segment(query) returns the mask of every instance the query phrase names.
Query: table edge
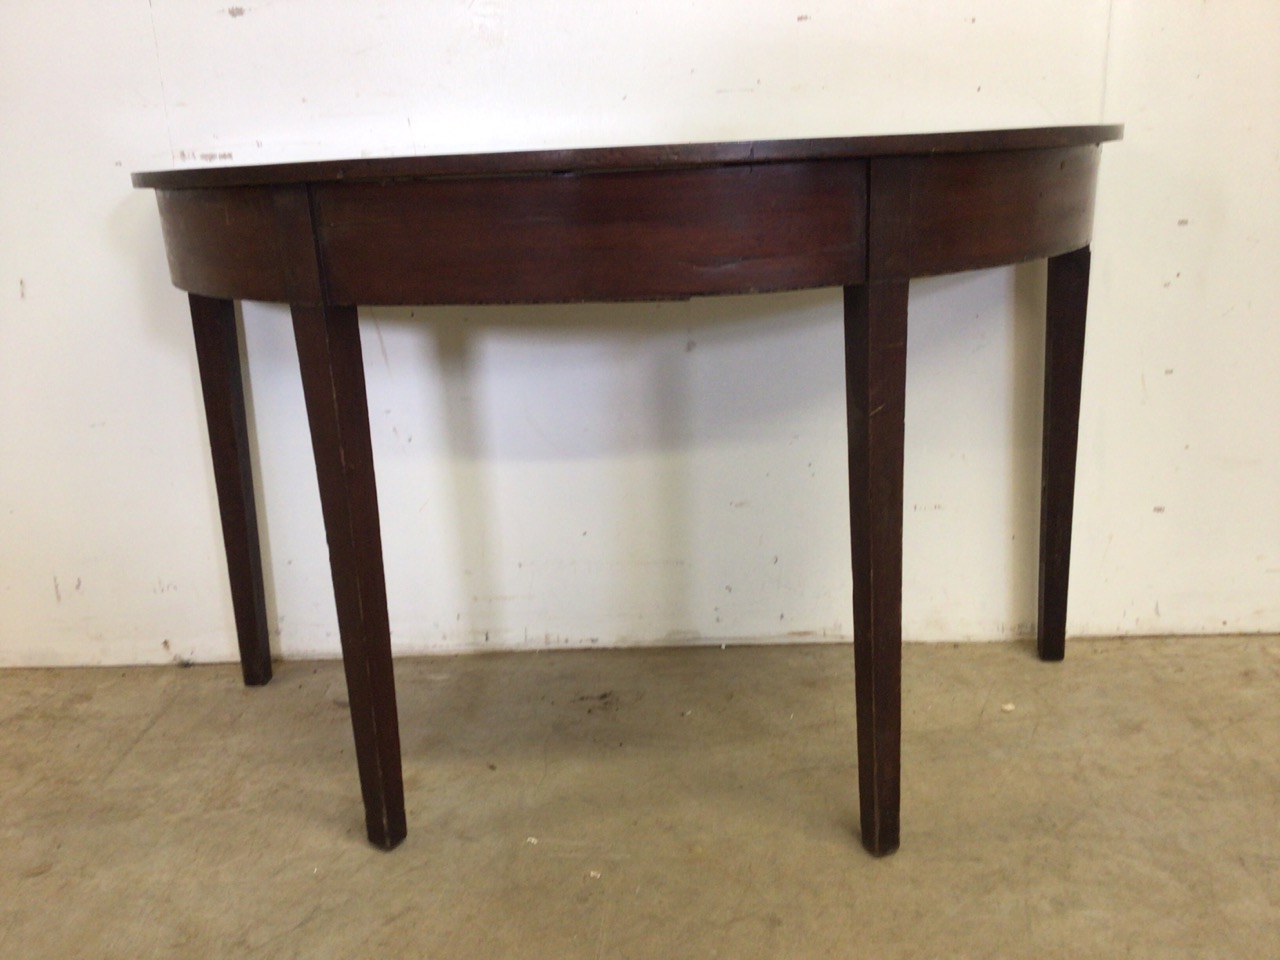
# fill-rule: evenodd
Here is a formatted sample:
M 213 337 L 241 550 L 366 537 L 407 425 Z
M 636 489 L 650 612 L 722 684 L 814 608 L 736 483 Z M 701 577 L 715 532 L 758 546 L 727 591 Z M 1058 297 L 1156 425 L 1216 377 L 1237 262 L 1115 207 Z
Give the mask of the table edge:
M 1112 124 L 821 138 L 576 148 L 571 149 L 328 160 L 240 166 L 196 167 L 134 172 L 131 177 L 133 187 L 171 190 L 363 180 L 519 176 L 577 173 L 600 173 L 731 165 L 1073 147 L 1119 140 L 1123 135 L 1124 125 Z

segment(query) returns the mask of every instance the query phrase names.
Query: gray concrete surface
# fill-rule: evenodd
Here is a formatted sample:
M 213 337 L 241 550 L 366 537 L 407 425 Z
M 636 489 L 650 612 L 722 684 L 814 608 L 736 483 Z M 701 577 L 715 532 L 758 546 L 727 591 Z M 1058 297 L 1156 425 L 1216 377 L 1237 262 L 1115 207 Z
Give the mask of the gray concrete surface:
M 888 860 L 872 860 L 857 845 L 851 649 L 835 646 L 541 653 L 404 660 L 397 662 L 410 838 L 390 855 L 365 845 L 342 674 L 338 663 L 283 662 L 269 688 L 245 690 L 234 666 L 0 672 L 0 957 L 525 958 L 1206 958 L 1280 957 L 1280 641 L 1275 637 L 1070 642 L 1065 664 L 1039 664 L 1028 645 L 911 645 L 905 656 L 903 848 Z

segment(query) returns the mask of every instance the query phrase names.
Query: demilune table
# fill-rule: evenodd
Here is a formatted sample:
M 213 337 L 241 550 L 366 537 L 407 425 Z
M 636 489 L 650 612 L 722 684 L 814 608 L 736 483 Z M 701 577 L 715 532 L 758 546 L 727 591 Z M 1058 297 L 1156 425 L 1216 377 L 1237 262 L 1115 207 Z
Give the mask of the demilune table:
M 902 499 L 908 284 L 911 278 L 1048 258 L 1048 273 L 1037 650 L 1044 661 L 1064 656 L 1070 539 L 1094 195 L 1101 143 L 1121 138 L 1119 125 L 349 160 L 135 173 L 133 185 L 156 190 L 172 282 L 189 295 L 244 681 L 253 686 L 270 680 L 271 667 L 234 300 L 283 301 L 291 307 L 326 531 L 368 836 L 373 844 L 390 850 L 406 836 L 397 710 L 357 305 L 519 304 L 666 299 L 825 287 L 843 287 L 859 792 L 863 846 L 878 856 L 897 849 L 899 837 Z

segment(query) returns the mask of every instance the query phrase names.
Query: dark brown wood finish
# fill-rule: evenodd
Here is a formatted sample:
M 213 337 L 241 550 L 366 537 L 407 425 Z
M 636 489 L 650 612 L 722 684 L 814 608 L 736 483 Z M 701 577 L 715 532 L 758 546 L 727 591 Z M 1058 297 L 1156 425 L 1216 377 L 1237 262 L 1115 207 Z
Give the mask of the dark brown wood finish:
M 1047 661 L 1061 661 L 1064 657 L 1073 506 L 1086 315 L 1091 255 L 1088 246 L 1049 259 L 1048 272 L 1041 490 L 1038 634 L 1037 643 L 1040 658 Z
M 180 289 L 216 298 L 288 302 L 294 294 L 286 280 L 281 257 L 291 238 L 281 235 L 274 202 L 275 189 L 256 187 L 159 190 L 157 196 L 172 282 Z
M 157 189 L 172 279 L 191 297 L 246 679 L 258 683 L 266 646 L 239 373 L 230 300 L 261 299 L 291 303 L 329 546 L 368 832 L 372 843 L 390 849 L 405 835 L 398 732 L 375 484 L 355 305 L 658 299 L 822 286 L 844 287 L 859 767 L 863 843 L 874 854 L 890 853 L 899 844 L 902 460 L 908 282 L 912 277 L 1050 257 L 1042 517 L 1040 651 L 1046 660 L 1062 657 L 1090 233 L 1100 143 L 1120 138 L 1120 127 L 1092 126 L 810 140 L 678 145 L 356 160 L 135 173 L 134 185 Z
M 189 301 L 224 540 L 244 683 L 251 686 L 267 684 L 272 675 L 259 535 L 254 493 L 235 306 L 232 301 L 189 294 Z
M 291 309 L 326 534 L 368 839 L 376 846 L 390 850 L 404 839 L 406 831 L 398 723 L 375 478 L 357 310 L 354 305 L 333 305 L 326 295 L 326 265 L 316 223 L 313 192 L 302 186 L 279 186 L 272 190 L 281 246 L 278 256 L 281 273 L 291 293 Z
M 834 286 L 861 281 L 865 268 L 864 235 L 849 228 L 865 216 L 865 162 L 836 161 L 730 166 L 584 176 L 505 177 L 317 184 L 315 194 L 322 247 L 329 265 L 329 294 L 335 301 L 367 304 L 516 303 L 665 299 L 724 293 Z
M 294 305 L 292 311 L 322 504 L 357 757 L 369 841 L 380 848 L 391 849 L 404 839 L 406 832 L 399 738 L 374 469 L 356 308 Z
M 893 184 L 893 199 L 877 191 L 882 220 L 894 219 L 898 232 L 871 254 L 871 277 L 913 278 L 1045 258 L 1086 245 L 1091 235 L 1099 148 L 1092 145 L 1046 150 L 937 155 L 872 160 L 872 176 Z
M 954 153 L 981 153 L 1014 150 L 1039 150 L 1101 143 L 1119 139 L 1124 129 L 1119 125 L 1093 125 L 760 141 L 745 141 L 623 146 L 427 156 L 345 159 L 275 164 L 184 168 L 133 173 L 133 186 L 156 189 L 203 189 L 212 187 L 359 180 L 381 180 L 634 171 L 688 167 L 894 156 L 921 156 Z
M 854 644 L 860 804 L 862 842 L 868 851 L 880 857 L 895 851 L 899 844 L 901 673 L 902 496 L 903 475 L 908 283 L 904 280 L 868 283 L 844 288 L 844 308 L 846 389 L 853 586 Z

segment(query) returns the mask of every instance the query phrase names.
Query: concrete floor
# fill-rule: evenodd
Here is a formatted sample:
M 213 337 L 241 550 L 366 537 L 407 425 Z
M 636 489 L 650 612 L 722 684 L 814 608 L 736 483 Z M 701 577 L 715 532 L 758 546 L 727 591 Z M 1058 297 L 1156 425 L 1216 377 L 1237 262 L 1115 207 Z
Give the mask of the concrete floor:
M 911 645 L 905 655 L 903 849 L 874 861 L 857 846 L 851 650 L 833 646 L 547 653 L 402 660 L 397 663 L 410 835 L 396 852 L 366 846 L 340 664 L 283 662 L 270 688 L 245 690 L 234 666 L 0 672 L 0 957 L 527 958 L 841 957 L 1004 958 L 1263 958 L 1280 956 L 1280 638 L 1070 642 L 1066 664 L 1040 664 L 1026 645 Z

